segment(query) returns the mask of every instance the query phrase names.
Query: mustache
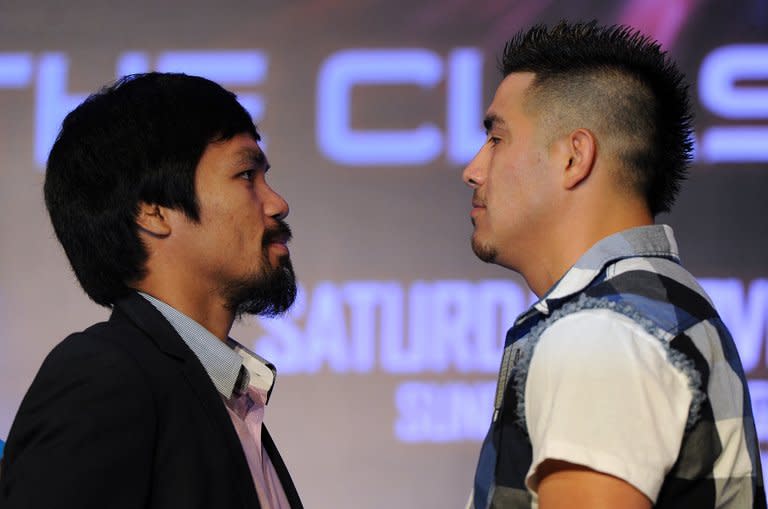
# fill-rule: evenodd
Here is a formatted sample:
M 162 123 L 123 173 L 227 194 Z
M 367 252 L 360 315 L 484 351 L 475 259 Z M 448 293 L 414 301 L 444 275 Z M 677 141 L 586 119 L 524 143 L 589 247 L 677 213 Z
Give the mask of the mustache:
M 276 225 L 265 230 L 263 237 L 262 242 L 265 247 L 274 242 L 286 243 L 292 239 L 292 232 L 288 224 L 284 221 L 280 219 L 276 219 Z

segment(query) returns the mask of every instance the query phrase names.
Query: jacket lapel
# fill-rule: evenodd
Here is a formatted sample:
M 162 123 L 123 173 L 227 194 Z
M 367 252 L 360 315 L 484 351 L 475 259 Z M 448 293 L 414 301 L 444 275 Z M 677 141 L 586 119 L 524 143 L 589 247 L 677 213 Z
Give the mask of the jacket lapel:
M 206 414 L 211 419 L 214 429 L 219 430 L 226 444 L 233 468 L 234 484 L 239 487 L 243 507 L 249 509 L 260 508 L 258 497 L 242 446 L 223 403 L 222 399 L 199 360 L 171 325 L 153 305 L 135 292 L 115 303 L 115 313 L 121 312 L 146 333 L 163 353 L 181 362 L 181 370 L 188 383 L 191 390 L 197 397 Z
M 116 302 L 113 315 L 110 320 L 112 320 L 121 313 L 125 315 L 137 326 L 144 331 L 158 348 L 164 353 L 179 360 L 187 361 L 192 353 L 172 326 L 155 307 L 137 293 L 134 292 Z
M 262 425 L 262 440 L 263 446 L 269 457 L 279 478 L 288 501 L 292 509 L 304 509 L 297 491 L 286 466 L 283 461 L 265 425 Z

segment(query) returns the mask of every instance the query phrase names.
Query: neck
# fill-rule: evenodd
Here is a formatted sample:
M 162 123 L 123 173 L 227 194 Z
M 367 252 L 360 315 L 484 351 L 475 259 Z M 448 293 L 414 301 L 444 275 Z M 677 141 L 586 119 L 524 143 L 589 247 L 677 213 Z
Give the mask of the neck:
M 187 278 L 180 282 L 154 277 L 151 268 L 148 268 L 148 274 L 144 279 L 132 286 L 137 290 L 150 295 L 164 302 L 199 323 L 220 340 L 225 342 L 234 320 L 234 313 L 226 307 L 224 300 L 215 293 L 202 288 L 196 288 L 195 282 Z
M 537 244 L 537 248 L 529 250 L 530 253 L 543 253 L 538 257 L 527 257 L 526 264 L 520 266 L 519 271 L 535 294 L 540 298 L 592 247 L 601 240 L 611 235 L 635 227 L 654 224 L 653 217 L 642 202 L 625 199 L 620 200 L 592 202 L 593 206 L 587 207 L 577 205 L 560 213 L 560 218 L 551 224 Z

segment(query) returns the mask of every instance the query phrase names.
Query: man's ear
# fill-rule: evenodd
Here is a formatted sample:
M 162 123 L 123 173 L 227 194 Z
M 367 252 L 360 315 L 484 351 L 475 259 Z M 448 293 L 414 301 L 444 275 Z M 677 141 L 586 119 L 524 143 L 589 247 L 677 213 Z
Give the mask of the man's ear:
M 565 146 L 564 146 L 566 158 L 563 174 L 563 187 L 566 189 L 573 189 L 588 178 L 595 164 L 597 153 L 597 144 L 595 136 L 590 130 L 584 128 L 580 128 L 571 132 L 564 140 Z
M 168 209 L 159 205 L 140 202 L 138 213 L 136 217 L 136 222 L 141 229 L 148 234 L 157 237 L 166 237 L 170 235 L 172 231 L 168 216 Z

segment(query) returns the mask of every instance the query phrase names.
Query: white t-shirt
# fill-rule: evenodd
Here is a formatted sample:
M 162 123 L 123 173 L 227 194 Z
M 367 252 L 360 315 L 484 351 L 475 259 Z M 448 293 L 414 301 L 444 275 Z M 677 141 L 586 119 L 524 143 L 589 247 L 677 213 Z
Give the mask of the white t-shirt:
M 662 342 L 626 316 L 606 309 L 587 309 L 565 316 L 550 326 L 541 336 L 531 359 L 525 390 L 525 417 L 532 445 L 532 463 L 525 482 L 535 496 L 538 486 L 535 469 L 548 458 L 576 464 L 623 479 L 655 502 L 665 477 L 677 459 L 692 399 L 688 378 L 670 363 Z

